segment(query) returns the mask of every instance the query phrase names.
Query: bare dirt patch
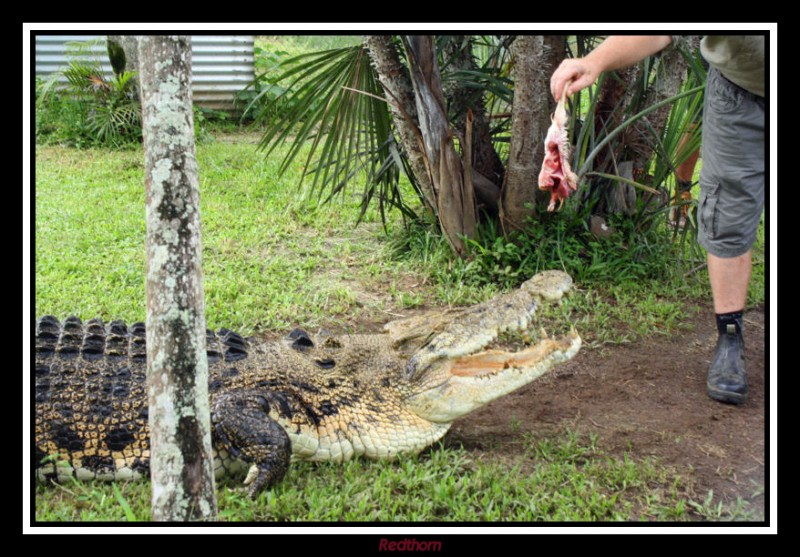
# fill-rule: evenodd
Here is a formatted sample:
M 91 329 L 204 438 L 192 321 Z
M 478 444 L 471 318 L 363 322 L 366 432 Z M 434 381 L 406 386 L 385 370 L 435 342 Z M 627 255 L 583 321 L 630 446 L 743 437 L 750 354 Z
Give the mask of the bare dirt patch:
M 606 347 L 601 350 L 584 349 L 571 361 L 534 383 L 497 401 L 457 422 L 448 434 L 447 442 L 461 445 L 470 451 L 513 454 L 521 450 L 520 436 L 529 431 L 539 437 L 557 437 L 570 431 L 598 435 L 598 447 L 607 453 L 621 457 L 626 451 L 634 458 L 653 457 L 689 480 L 697 500 L 701 502 L 709 490 L 713 490 L 715 500 L 731 506 L 740 497 L 749 503 L 748 509 L 758 521 L 765 517 L 765 332 L 763 307 L 748 311 L 745 316 L 745 338 L 750 389 L 748 402 L 742 406 L 727 405 L 711 400 L 706 393 L 706 373 L 716 342 L 712 308 L 705 308 L 689 318 L 689 330 L 679 336 L 655 336 L 627 345 Z

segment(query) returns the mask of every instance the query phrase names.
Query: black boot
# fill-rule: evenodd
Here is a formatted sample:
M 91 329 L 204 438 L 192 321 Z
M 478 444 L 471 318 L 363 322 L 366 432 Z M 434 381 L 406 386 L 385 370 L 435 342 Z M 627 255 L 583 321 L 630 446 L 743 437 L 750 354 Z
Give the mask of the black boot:
M 710 397 L 719 401 L 734 404 L 744 404 L 747 398 L 748 388 L 745 366 L 744 347 L 742 331 L 742 311 L 726 314 L 717 314 L 718 329 L 720 334 L 715 355 L 708 372 L 707 391 Z

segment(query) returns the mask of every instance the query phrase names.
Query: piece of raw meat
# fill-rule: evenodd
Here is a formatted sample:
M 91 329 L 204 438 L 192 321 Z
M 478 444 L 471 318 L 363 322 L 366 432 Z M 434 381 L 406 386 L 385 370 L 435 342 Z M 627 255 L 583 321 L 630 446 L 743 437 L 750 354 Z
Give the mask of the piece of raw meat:
M 545 190 L 550 190 L 551 198 L 547 211 L 554 211 L 556 202 L 560 201 L 559 208 L 572 191 L 577 190 L 578 177 L 571 169 L 569 161 L 571 151 L 568 139 L 567 126 L 567 114 L 565 106 L 567 85 L 551 119 L 551 124 L 546 137 L 544 149 L 545 154 L 538 180 L 539 188 Z

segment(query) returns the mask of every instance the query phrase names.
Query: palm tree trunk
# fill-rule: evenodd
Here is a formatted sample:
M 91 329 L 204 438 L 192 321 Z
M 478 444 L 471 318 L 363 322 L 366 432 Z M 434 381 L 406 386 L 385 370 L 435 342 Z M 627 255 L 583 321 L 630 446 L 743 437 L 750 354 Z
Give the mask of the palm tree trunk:
M 674 47 L 662 52 L 659 57 L 655 80 L 647 95 L 642 109 L 646 108 L 673 96 L 679 93 L 686 76 L 688 68 L 688 63 L 678 48 Z M 668 104 L 656 110 L 647 117 L 651 127 L 658 135 L 662 136 L 673 105 Z M 652 153 L 648 153 L 643 155 L 646 162 Z
M 426 157 L 426 161 L 436 199 L 437 212 L 443 232 L 455 253 L 462 257 L 466 255 L 466 245 L 463 238 L 474 238 L 476 218 L 475 197 L 468 167 L 465 171 L 455 148 L 452 131 L 448 122 L 434 40 L 432 36 L 405 36 L 405 42 L 411 69 L 411 78 L 414 89 L 417 109 Z
M 550 123 L 550 116 L 555 105 L 550 92 L 549 81 L 553 71 L 565 55 L 565 36 L 518 36 L 511 45 L 515 88 L 512 110 L 511 141 L 507 174 L 502 197 L 502 216 L 505 227 L 520 229 L 524 227 L 525 221 L 535 215 L 538 173 L 540 169 L 544 151 L 543 145 Z
M 390 106 L 394 124 L 398 134 L 401 147 L 407 155 L 416 182 L 421 191 L 423 201 L 435 214 L 436 198 L 426 165 L 417 127 L 417 112 L 412 84 L 407 69 L 400 60 L 398 53 L 390 35 L 367 35 L 364 40 L 369 55 Z
M 211 443 L 203 279 L 201 260 L 199 185 L 195 150 L 191 87 L 191 39 L 187 36 L 141 36 L 139 42 L 145 163 L 146 221 L 147 373 L 151 454 L 152 516 L 157 521 L 213 520 L 216 516 L 216 506 Z
M 622 123 L 626 108 L 634 97 L 636 83 L 640 76 L 640 67 L 635 65 L 628 68 L 617 71 L 616 75 L 610 74 L 606 77 L 600 89 L 594 119 L 594 129 L 596 134 L 601 134 L 603 130 L 609 131 L 615 129 Z M 599 181 L 592 184 L 589 188 L 605 188 L 601 201 L 596 211 L 602 213 L 631 214 L 635 209 L 636 194 L 634 188 L 624 183 Z M 612 146 L 598 153 L 592 166 L 595 170 L 617 175 L 621 166 L 633 168 L 630 162 L 614 159 Z M 589 200 L 594 196 L 588 190 L 582 197 Z M 633 179 L 632 173 L 628 178 Z
M 497 211 L 500 188 L 505 171 L 503 164 L 493 145 L 488 121 L 485 116 L 485 99 L 481 91 L 466 86 L 463 80 L 453 80 L 443 86 L 444 94 L 448 101 L 450 113 L 453 114 L 453 124 L 463 138 L 466 131 L 468 112 L 472 112 L 472 166 L 476 197 L 482 206 Z M 472 55 L 472 42 L 469 36 L 454 36 L 445 44 L 445 54 L 450 72 L 465 71 L 477 71 L 478 68 Z
M 106 39 L 116 41 L 124 50 L 126 58 L 126 64 L 125 71 L 139 71 L 138 56 L 137 36 L 133 35 L 108 35 Z
M 653 156 L 655 140 L 653 134 L 662 137 L 672 106 L 666 105 L 629 127 L 624 133 L 623 143 L 629 147 L 622 160 L 616 161 L 616 168 L 611 167 L 612 161 L 600 159 L 596 161 L 596 168 L 612 173 L 622 172 L 621 168 L 626 161 L 631 170 L 627 178 L 649 185 L 658 186 L 658 184 L 650 184 L 647 165 Z M 638 65 L 619 72 L 621 80 L 607 79 L 602 94 L 595 125 L 602 123 L 609 129 L 616 127 L 622 120 L 623 108 L 620 104 L 630 105 L 637 96 L 635 91 L 641 91 L 643 86 L 640 80 L 645 79 Z M 671 48 L 662 52 L 656 60 L 656 73 L 654 81 L 638 104 L 630 108 L 637 113 L 680 92 L 680 88 L 686 76 L 688 64 L 678 48 Z M 636 211 L 637 191 L 631 186 L 617 181 L 610 185 L 605 197 L 604 205 L 607 213 L 632 214 Z M 609 114 L 604 119 L 602 114 Z
M 139 68 L 138 59 L 138 54 L 137 37 L 134 35 L 108 35 L 106 39 L 116 41 L 122 48 L 125 54 L 126 60 L 125 70 L 131 72 L 138 72 Z M 136 79 L 136 97 L 141 98 L 139 79 Z

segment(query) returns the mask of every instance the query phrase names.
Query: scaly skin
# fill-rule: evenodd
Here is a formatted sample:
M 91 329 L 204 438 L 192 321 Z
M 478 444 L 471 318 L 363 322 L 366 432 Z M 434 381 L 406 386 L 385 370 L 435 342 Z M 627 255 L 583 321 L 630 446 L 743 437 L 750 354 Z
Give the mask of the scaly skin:
M 544 338 L 520 352 L 481 351 L 503 331 L 525 330 L 531 323 L 538 303 L 558 301 L 572 283 L 565 273 L 548 271 L 528 280 L 521 288 L 465 310 L 451 311 L 434 318 L 400 320 L 386 325 L 386 334 L 313 338 L 299 328 L 281 341 L 263 342 L 249 341 L 227 330 L 207 334 L 214 461 L 218 475 L 247 471 L 251 497 L 282 478 L 291 460 L 342 461 L 361 455 L 375 459 L 417 453 L 442 437 L 456 418 L 537 378 L 555 364 L 572 358 L 581 345 L 575 331 L 561 339 Z M 60 324 L 54 317 L 43 317 L 36 323 L 36 457 L 38 478 L 127 479 L 148 475 L 150 454 L 146 386 L 146 363 L 143 324 L 127 327 L 118 320 L 107 325 L 95 319 L 84 324 L 72 317 Z

